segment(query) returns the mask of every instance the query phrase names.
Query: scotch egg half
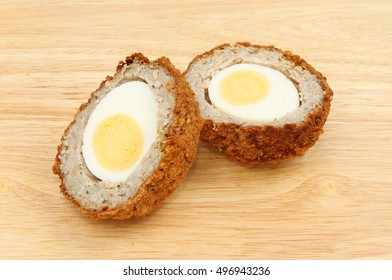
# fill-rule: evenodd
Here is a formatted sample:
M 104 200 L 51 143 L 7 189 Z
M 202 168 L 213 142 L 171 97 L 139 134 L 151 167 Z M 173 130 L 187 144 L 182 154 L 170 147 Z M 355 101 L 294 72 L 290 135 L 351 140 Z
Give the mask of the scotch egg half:
M 178 188 L 195 160 L 202 123 L 196 100 L 183 76 L 165 56 L 151 61 L 140 53 L 136 53 L 119 62 L 114 76 L 108 76 L 92 94 L 87 102 L 81 105 L 73 120 L 63 133 L 52 170 L 61 179 L 60 190 L 76 207 L 92 218 L 103 218 L 126 219 L 136 216 L 143 216 L 154 210 L 161 202 Z
M 333 94 L 324 76 L 303 59 L 289 51 L 284 51 L 273 46 L 254 45 L 246 42 L 223 44 L 196 56 L 189 64 L 184 74 L 199 103 L 201 115 L 204 121 L 201 136 L 203 141 L 212 145 L 219 151 L 224 153 L 231 159 L 239 162 L 247 166 L 254 166 L 266 163 L 276 163 L 290 158 L 303 156 L 308 149 L 314 145 L 323 131 L 323 127 L 328 115 Z
M 236 64 L 228 67 L 220 71 L 212 77 L 208 90 L 210 100 L 213 106 L 223 112 L 240 118 L 246 120 L 260 121 L 261 120 L 272 120 L 283 116 L 298 109 L 299 105 L 299 98 L 298 91 L 292 81 L 281 72 L 265 66 L 254 64 L 245 63 L 243 64 Z

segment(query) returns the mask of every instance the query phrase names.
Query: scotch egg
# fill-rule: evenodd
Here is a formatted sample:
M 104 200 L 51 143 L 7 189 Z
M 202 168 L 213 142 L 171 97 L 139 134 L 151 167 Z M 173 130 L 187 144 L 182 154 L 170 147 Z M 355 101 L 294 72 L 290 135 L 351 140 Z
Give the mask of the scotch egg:
M 307 150 L 315 144 L 322 132 L 330 109 L 333 93 L 326 81 L 325 77 L 304 60 L 288 51 L 283 51 L 272 46 L 261 46 L 248 43 L 236 43 L 219 45 L 211 50 L 195 57 L 190 63 L 184 74 L 199 103 L 201 114 L 204 122 L 200 138 L 205 142 L 210 144 L 229 158 L 247 166 L 253 166 L 268 163 L 276 163 L 290 158 L 303 156 Z
M 134 54 L 118 65 L 115 75 L 107 78 L 91 96 L 88 102 L 82 105 L 68 128 L 64 131 L 52 171 L 59 176 L 61 181 L 60 190 L 78 209 L 93 218 L 104 218 L 125 219 L 135 216 L 142 216 L 151 212 L 167 197 L 178 188 L 195 160 L 202 123 L 198 107 L 193 94 L 184 78 L 168 59 L 163 57 L 151 62 L 141 54 Z

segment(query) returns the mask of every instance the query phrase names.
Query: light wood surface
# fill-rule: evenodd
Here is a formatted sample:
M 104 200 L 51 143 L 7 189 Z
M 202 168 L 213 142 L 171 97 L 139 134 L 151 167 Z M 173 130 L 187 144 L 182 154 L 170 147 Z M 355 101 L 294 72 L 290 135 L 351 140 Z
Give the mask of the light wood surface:
M 0 259 L 262 259 L 392 259 L 392 63 L 392 1 L 275 1 L 113 1 L 72 1 L 0 0 Z M 320 141 L 302 158 L 275 165 L 249 169 L 227 160 L 205 144 L 200 145 L 198 158 L 182 186 L 150 216 L 124 221 L 100 221 L 89 219 L 74 208 L 58 191 L 59 179 L 52 174 L 51 167 L 61 135 L 78 108 L 106 75 L 113 74 L 117 62 L 134 52 L 141 52 L 151 59 L 167 55 L 182 72 L 194 56 L 224 42 L 248 41 L 259 44 L 272 44 L 300 55 L 326 76 L 335 94 L 330 115 Z

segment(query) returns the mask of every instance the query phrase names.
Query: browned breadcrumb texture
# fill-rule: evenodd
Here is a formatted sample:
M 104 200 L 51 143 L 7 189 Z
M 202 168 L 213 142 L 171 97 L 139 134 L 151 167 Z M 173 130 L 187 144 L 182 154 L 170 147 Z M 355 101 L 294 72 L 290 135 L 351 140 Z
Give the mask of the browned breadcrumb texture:
M 269 46 L 253 45 L 248 42 L 239 42 L 238 44 L 248 47 L 252 47 L 278 51 L 282 53 L 284 58 L 305 69 L 316 76 L 322 88 L 325 92 L 321 106 L 310 112 L 305 120 L 300 124 L 289 123 L 282 126 L 241 126 L 237 124 L 229 123 L 218 123 L 208 119 L 204 120 L 204 124 L 200 136 L 202 141 L 210 144 L 219 151 L 224 153 L 229 159 L 250 167 L 265 164 L 272 164 L 295 157 L 300 157 L 304 155 L 307 150 L 315 144 L 319 137 L 323 132 L 323 127 L 327 119 L 330 109 L 333 93 L 324 76 L 304 60 L 297 55 L 293 55 L 290 51 L 284 51 L 273 46 Z M 231 44 L 224 44 L 216 47 L 209 51 L 197 56 L 192 60 L 184 74 L 185 75 L 192 63 L 221 49 Z
M 120 61 L 117 67 L 115 75 L 117 75 L 125 64 L 129 65 L 136 61 L 141 61 L 145 63 L 152 63 L 164 67 L 173 79 L 174 83 L 166 86 L 169 92 L 176 96 L 173 121 L 169 126 L 164 139 L 167 145 L 163 145 L 163 155 L 158 167 L 155 171 L 140 187 L 136 195 L 121 206 L 113 209 L 105 209 L 101 211 L 92 211 L 84 208 L 71 196 L 67 193 L 60 170 L 61 161 L 59 156 L 62 148 L 62 143 L 58 147 L 58 151 L 53 168 L 53 172 L 59 176 L 61 180 L 60 190 L 75 206 L 90 217 L 105 219 L 111 218 L 116 219 L 127 219 L 132 217 L 143 216 L 154 210 L 162 201 L 176 190 L 184 179 L 189 169 L 192 165 L 196 157 L 202 121 L 200 116 L 198 102 L 194 99 L 194 95 L 185 79 L 182 75 L 172 64 L 168 58 L 163 57 L 151 62 L 139 52 L 126 58 L 125 62 Z M 104 85 L 106 81 L 112 80 L 114 78 L 109 76 L 101 83 L 99 88 L 93 93 L 87 103 L 81 105 L 78 112 L 79 113 Z M 64 135 L 69 128 L 76 121 L 77 113 L 74 119 L 64 132 Z

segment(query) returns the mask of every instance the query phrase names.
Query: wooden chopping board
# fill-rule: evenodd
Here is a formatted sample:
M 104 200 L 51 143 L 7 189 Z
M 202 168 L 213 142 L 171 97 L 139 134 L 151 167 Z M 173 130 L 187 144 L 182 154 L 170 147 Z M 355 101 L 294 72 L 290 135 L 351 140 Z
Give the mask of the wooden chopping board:
M 0 211 L 0 259 L 312 259 L 392 259 L 392 108 L 392 30 L 392 1 L 305 1 L 198 1 L 197 5 L 187 1 L 70 1 L 2 0 L 0 7 Z M 194 56 L 224 42 L 248 41 L 259 44 L 272 44 L 300 55 L 326 76 L 335 94 L 325 132 L 315 146 L 302 158 L 271 166 L 245 168 L 228 160 L 205 144 L 200 145 L 198 158 L 182 186 L 151 215 L 126 221 L 99 221 L 87 218 L 73 207 L 58 191 L 59 179 L 51 173 L 51 168 L 61 135 L 80 105 L 107 75 L 112 75 L 118 61 L 135 52 L 141 52 L 152 59 L 167 55 L 182 72 Z

